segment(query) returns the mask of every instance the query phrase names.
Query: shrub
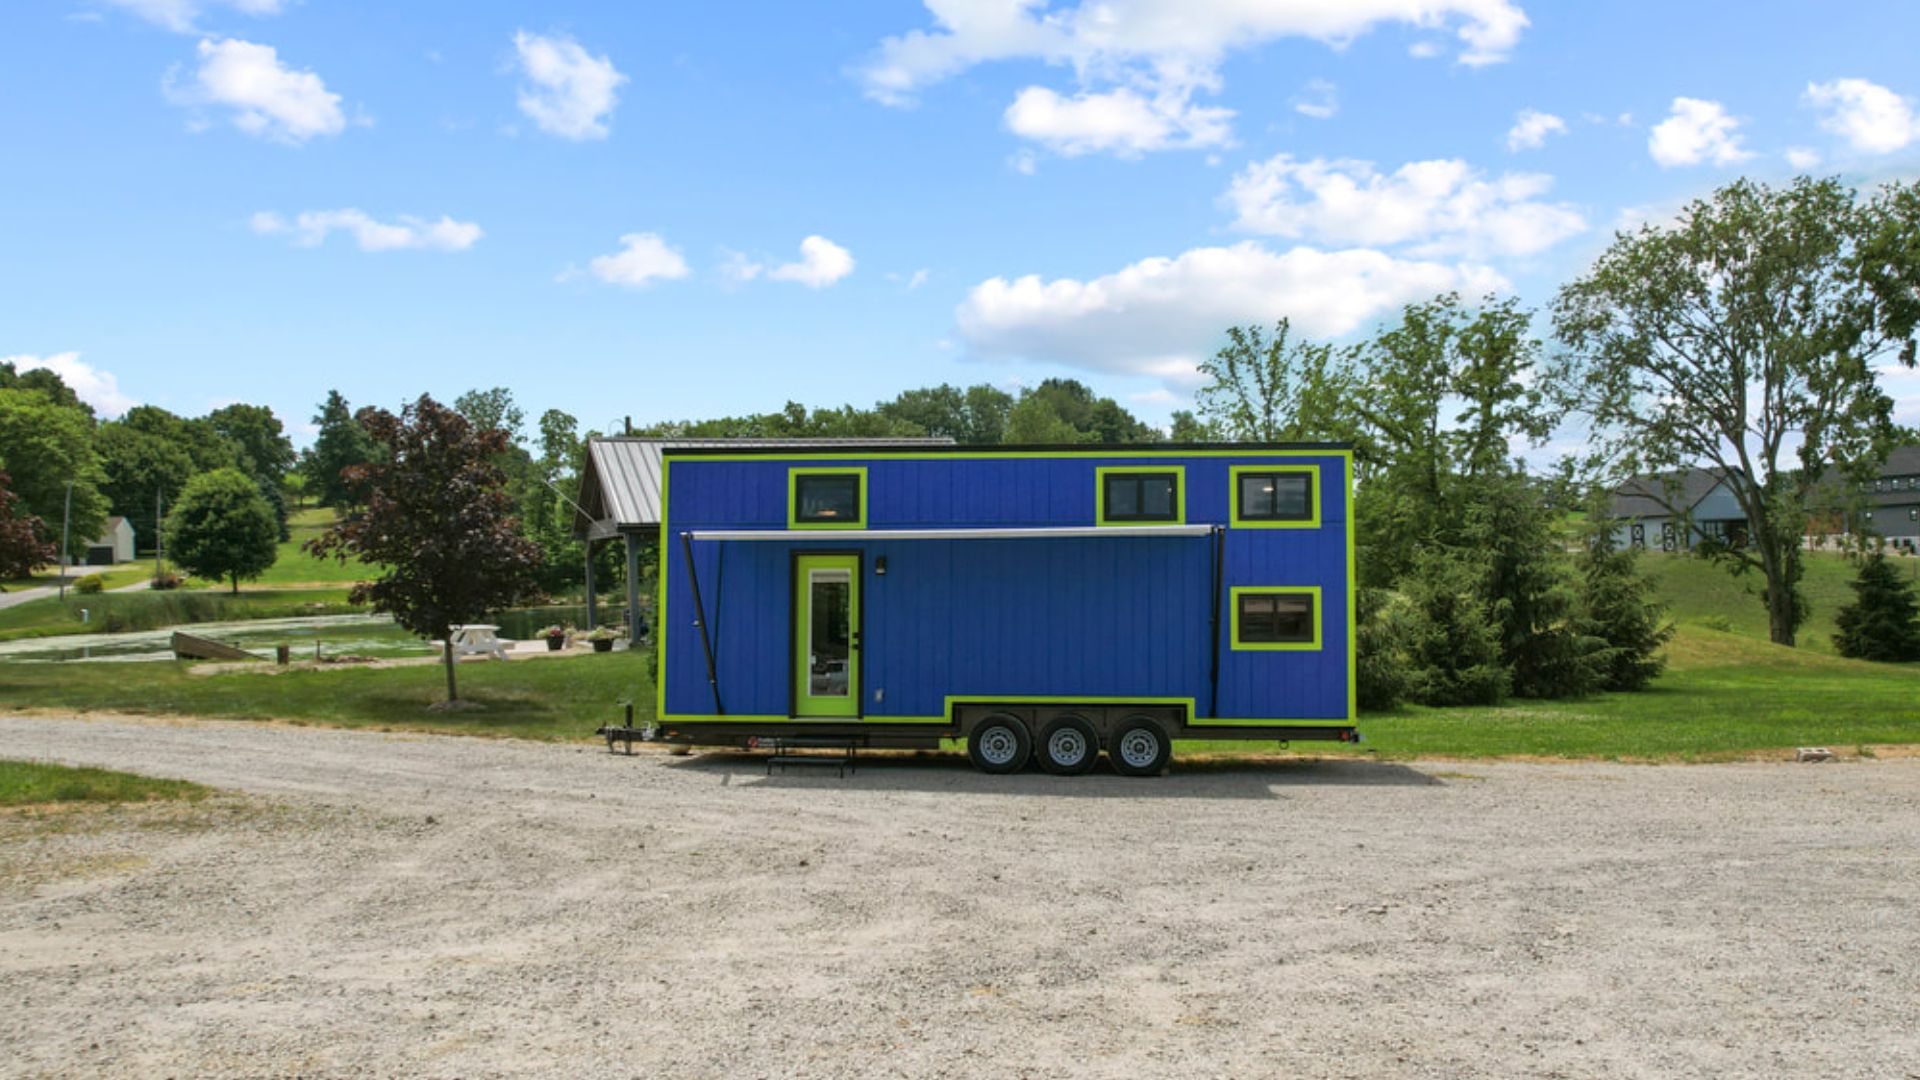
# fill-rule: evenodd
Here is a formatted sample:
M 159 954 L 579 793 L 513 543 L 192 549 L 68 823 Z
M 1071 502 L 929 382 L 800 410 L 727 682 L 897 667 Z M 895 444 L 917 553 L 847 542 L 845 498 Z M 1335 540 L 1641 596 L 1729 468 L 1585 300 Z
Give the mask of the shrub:
M 178 575 L 170 573 L 161 573 L 149 581 L 149 588 L 158 591 L 169 591 L 181 588 L 182 580 Z
M 1356 658 L 1357 704 L 1361 710 L 1380 711 L 1394 708 L 1405 698 L 1408 688 L 1407 662 L 1402 642 L 1405 632 L 1404 619 L 1393 602 L 1393 595 L 1385 589 L 1362 587 L 1356 591 Z
M 1879 550 L 1863 558 L 1856 580 L 1850 584 L 1856 597 L 1836 614 L 1838 632 L 1833 639 L 1840 654 L 1857 659 L 1892 662 L 1920 660 L 1920 619 L 1913 586 Z
M 1663 648 L 1675 633 L 1672 624 L 1664 622 L 1665 607 L 1653 598 L 1654 584 L 1638 571 L 1636 553 L 1612 548 L 1609 535 L 1601 532 L 1591 543 L 1580 564 L 1582 619 L 1588 632 L 1605 642 L 1606 648 L 1598 657 L 1601 689 L 1624 691 L 1642 690 L 1665 669 Z M 1714 617 L 1727 624 L 1725 615 Z
M 1723 614 L 1712 614 L 1699 619 L 1699 624 L 1708 629 L 1726 633 L 1732 632 L 1733 626 L 1730 618 Z
M 1500 657 L 1500 626 L 1480 592 L 1484 581 L 1484 569 L 1470 558 L 1442 549 L 1433 549 L 1416 556 L 1404 589 L 1409 603 L 1405 634 L 1409 697 L 1429 706 L 1488 705 L 1501 703 L 1511 690 L 1510 676 Z
M 75 591 L 81 594 L 97 594 L 103 592 L 105 588 L 105 578 L 99 574 L 89 574 L 78 579 L 74 584 Z

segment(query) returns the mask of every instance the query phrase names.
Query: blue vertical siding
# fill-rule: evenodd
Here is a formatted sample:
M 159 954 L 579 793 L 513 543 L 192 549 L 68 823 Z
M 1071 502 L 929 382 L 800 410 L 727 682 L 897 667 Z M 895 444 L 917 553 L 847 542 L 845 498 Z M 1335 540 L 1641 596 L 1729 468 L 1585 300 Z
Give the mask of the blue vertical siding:
M 868 469 L 868 529 L 1092 526 L 1096 515 L 1095 468 L 1128 464 L 1185 466 L 1187 524 L 1229 524 L 1229 466 L 1266 463 L 1313 464 L 1320 469 L 1321 526 L 1313 529 L 1226 529 L 1223 553 L 1219 699 L 1208 708 L 1213 538 L 1128 536 L 1124 527 L 1090 538 L 852 541 L 828 531 L 793 531 L 774 541 L 698 541 L 693 547 L 727 715 L 786 717 L 790 706 L 791 559 L 795 551 L 852 551 L 862 555 L 863 705 L 868 719 L 939 717 L 950 694 L 1194 698 L 1199 718 L 1341 720 L 1349 718 L 1347 457 L 1338 453 L 1304 451 L 1226 456 L 1161 455 L 976 456 L 671 458 L 662 569 L 667 606 L 662 618 L 664 702 L 667 715 L 714 715 L 679 533 L 699 529 L 785 530 L 789 468 L 846 465 Z M 1322 588 L 1322 649 L 1315 651 L 1237 651 L 1230 649 L 1227 590 L 1236 585 L 1313 585 Z M 888 562 L 884 577 L 873 572 L 878 557 Z

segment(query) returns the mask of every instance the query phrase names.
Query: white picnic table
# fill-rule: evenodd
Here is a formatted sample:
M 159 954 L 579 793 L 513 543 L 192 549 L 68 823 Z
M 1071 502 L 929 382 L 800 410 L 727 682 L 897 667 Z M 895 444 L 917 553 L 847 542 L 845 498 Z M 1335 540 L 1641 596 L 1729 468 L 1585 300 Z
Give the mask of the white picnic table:
M 488 655 L 501 660 L 507 659 L 507 654 L 503 643 L 498 639 L 496 632 L 499 628 L 497 624 L 464 624 L 451 626 L 451 641 L 456 658 L 471 655 Z

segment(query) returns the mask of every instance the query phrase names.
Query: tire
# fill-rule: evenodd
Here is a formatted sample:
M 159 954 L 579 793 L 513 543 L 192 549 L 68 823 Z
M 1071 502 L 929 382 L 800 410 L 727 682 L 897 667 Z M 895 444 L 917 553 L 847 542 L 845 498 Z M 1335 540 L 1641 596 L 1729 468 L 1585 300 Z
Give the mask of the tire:
M 985 718 L 974 727 L 968 737 L 968 755 L 975 767 L 988 774 L 1009 774 L 1018 772 L 1027 765 L 1031 752 L 1031 739 L 1025 725 L 1015 717 L 1001 712 Z
M 1034 754 L 1043 770 L 1055 775 L 1070 776 L 1082 775 L 1092 770 L 1098 762 L 1100 745 L 1097 733 L 1091 724 L 1080 716 L 1066 715 L 1053 720 L 1043 728 Z
M 1171 755 L 1171 740 L 1160 724 L 1148 718 L 1135 716 L 1124 721 L 1114 730 L 1108 746 L 1108 756 L 1116 772 L 1124 776 L 1137 777 L 1157 776 L 1166 771 Z

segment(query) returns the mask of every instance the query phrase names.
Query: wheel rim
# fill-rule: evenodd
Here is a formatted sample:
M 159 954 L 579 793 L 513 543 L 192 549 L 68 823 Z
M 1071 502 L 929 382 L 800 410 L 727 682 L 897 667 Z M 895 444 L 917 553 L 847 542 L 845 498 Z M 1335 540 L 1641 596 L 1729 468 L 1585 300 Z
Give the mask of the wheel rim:
M 996 766 L 1007 765 L 1013 761 L 1018 751 L 1018 739 L 1008 727 L 996 725 L 981 734 L 978 739 L 980 755 L 985 762 Z
M 1048 740 L 1048 754 L 1053 761 L 1062 766 L 1077 766 L 1084 760 L 1090 745 L 1081 732 L 1071 728 L 1064 728 L 1053 733 Z
M 1156 762 L 1161 742 L 1153 733 L 1143 730 L 1134 730 L 1124 735 L 1120 741 L 1119 749 L 1121 758 L 1128 766 L 1141 769 L 1150 767 Z

